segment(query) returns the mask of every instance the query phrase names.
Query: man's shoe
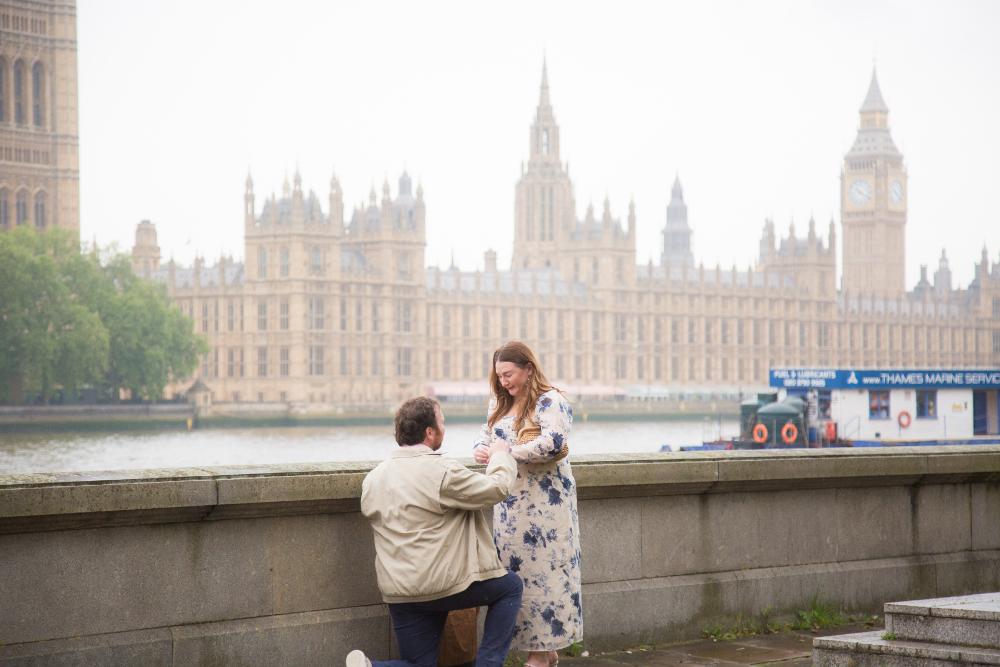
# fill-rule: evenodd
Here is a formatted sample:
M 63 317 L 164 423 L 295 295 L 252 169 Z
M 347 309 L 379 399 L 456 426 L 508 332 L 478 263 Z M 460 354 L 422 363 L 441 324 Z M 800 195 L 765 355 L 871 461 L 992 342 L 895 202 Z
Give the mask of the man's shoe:
M 346 657 L 346 667 L 372 667 L 372 663 L 362 651 L 357 649 L 350 652 Z

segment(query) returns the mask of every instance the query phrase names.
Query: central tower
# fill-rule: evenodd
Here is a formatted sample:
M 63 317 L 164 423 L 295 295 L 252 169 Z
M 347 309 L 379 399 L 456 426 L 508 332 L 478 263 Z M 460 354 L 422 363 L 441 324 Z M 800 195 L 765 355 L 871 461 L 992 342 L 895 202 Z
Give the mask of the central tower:
M 550 101 L 546 66 L 544 62 L 539 100 L 529 139 L 529 159 L 516 186 L 515 205 L 515 229 L 512 269 L 533 269 L 557 266 L 557 256 L 575 221 L 575 206 L 568 171 L 560 160 L 560 141 L 559 130 Z
M 874 70 L 869 89 L 860 111 L 860 123 L 855 143 L 845 157 L 841 178 L 841 217 L 843 228 L 843 290 L 856 293 L 862 292 L 889 298 L 900 297 L 905 291 L 905 228 L 907 216 L 907 177 L 902 155 L 893 143 L 888 124 L 888 108 L 881 93 Z

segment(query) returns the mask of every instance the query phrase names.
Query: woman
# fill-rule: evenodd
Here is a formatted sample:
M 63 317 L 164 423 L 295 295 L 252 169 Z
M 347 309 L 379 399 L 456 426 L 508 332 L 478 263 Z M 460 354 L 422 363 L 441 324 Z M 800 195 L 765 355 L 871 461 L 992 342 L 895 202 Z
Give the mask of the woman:
M 511 648 L 528 652 L 526 667 L 550 667 L 558 662 L 557 650 L 582 640 L 580 548 L 575 481 L 565 453 L 572 421 L 572 409 L 566 399 L 548 383 L 533 352 L 523 342 L 507 342 L 495 352 L 490 375 L 492 394 L 487 422 L 475 444 L 474 457 L 477 462 L 487 463 L 489 446 L 497 437 L 511 443 L 511 452 L 518 464 L 518 474 L 509 497 L 494 507 L 494 537 L 503 563 L 522 578 L 524 585 L 523 599 Z

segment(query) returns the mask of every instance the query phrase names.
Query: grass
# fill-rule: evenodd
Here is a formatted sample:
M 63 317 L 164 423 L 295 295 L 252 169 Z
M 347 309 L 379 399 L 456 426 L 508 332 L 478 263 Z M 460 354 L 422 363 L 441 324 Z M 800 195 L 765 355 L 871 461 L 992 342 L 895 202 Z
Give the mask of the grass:
M 860 616 L 848 615 L 831 603 L 821 600 L 816 596 L 811 601 L 808 608 L 796 611 L 791 622 L 778 622 L 773 617 L 773 611 L 770 607 L 763 609 L 758 616 L 748 616 L 738 615 L 732 625 L 717 624 L 704 628 L 702 633 L 705 638 L 715 641 L 729 641 L 762 634 L 771 634 L 792 630 L 816 632 L 824 629 L 836 627 L 850 623 L 863 623 L 867 626 L 876 625 L 879 621 L 879 616 Z
M 793 630 L 801 630 L 816 631 L 845 624 L 851 621 L 851 618 L 844 614 L 831 603 L 821 601 L 817 596 L 812 599 L 809 608 L 797 611 L 795 619 L 791 625 Z
M 881 639 L 887 641 L 893 641 L 897 639 L 896 633 L 887 631 L 881 634 Z

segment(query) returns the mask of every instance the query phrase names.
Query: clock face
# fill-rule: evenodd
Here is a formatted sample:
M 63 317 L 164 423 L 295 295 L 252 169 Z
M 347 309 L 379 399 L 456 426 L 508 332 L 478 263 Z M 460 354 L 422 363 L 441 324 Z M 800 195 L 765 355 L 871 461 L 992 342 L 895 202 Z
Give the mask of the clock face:
M 852 202 L 856 205 L 862 205 L 868 203 L 872 197 L 872 185 L 866 180 L 861 179 L 853 181 L 849 189 L 849 196 Z
M 898 204 L 902 202 L 903 198 L 903 187 L 900 181 L 897 180 L 892 182 L 891 186 L 890 191 L 891 198 L 893 203 Z

